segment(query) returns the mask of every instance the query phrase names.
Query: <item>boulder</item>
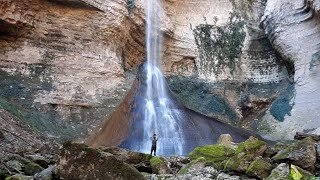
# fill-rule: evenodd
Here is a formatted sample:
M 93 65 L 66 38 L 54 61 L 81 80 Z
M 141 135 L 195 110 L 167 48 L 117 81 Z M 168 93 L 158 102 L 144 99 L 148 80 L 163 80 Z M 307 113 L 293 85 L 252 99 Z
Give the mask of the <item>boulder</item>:
M 315 141 L 310 137 L 309 137 L 299 141 L 295 141 L 290 145 L 286 148 L 278 152 L 272 159 L 277 162 L 289 161 L 298 166 L 306 169 L 308 168 L 312 168 L 314 165 L 316 161 L 316 154 Z
M 240 143 L 239 144 L 235 152 L 236 154 L 245 153 L 247 155 L 251 156 L 252 158 L 260 156 L 262 156 L 265 151 L 266 151 L 267 147 L 267 143 L 256 138 L 251 136 L 249 139 L 244 142 Z
M 152 168 L 152 172 L 156 174 L 170 174 L 172 172 L 170 168 L 169 162 L 166 159 L 162 157 L 155 156 L 150 159 L 150 163 Z
M 65 179 L 83 180 L 88 179 L 94 179 L 99 180 L 110 179 L 119 180 L 144 179 L 143 175 L 134 168 L 127 164 L 119 160 L 113 155 L 110 153 L 104 152 L 100 149 L 96 149 L 88 146 L 84 144 L 71 142 L 64 143 L 64 145 L 59 156 L 56 166 L 55 170 L 55 174 L 59 177 Z
M 236 155 L 225 161 L 224 161 L 223 165 L 223 169 L 228 171 L 230 172 L 245 173 L 247 170 L 249 166 L 253 160 L 252 156 L 248 155 L 244 153 L 240 153 Z
M 184 167 L 180 169 L 179 174 L 184 174 L 191 173 L 195 171 L 199 171 L 205 167 L 206 162 L 205 158 L 201 157 L 197 159 L 192 161 Z
M 261 157 L 258 157 L 251 163 L 246 172 L 247 175 L 249 176 L 256 177 L 260 179 L 264 179 L 268 177 L 269 176 L 272 169 L 272 164 L 268 160 Z
M 286 180 L 290 179 L 289 176 L 290 171 L 289 167 L 290 166 L 284 163 L 280 163 L 282 164 L 279 164 L 276 168 L 272 170 L 270 175 L 265 179 L 268 180 Z
M 217 145 L 200 146 L 194 149 L 189 155 L 189 156 L 191 160 L 195 160 L 201 157 L 205 158 L 207 162 L 207 163 L 211 164 L 216 168 L 221 168 L 221 162 L 228 159 L 234 155 L 235 154 L 235 150 L 228 146 L 220 144 L 215 144 Z
M 41 167 L 46 168 L 47 168 L 50 162 L 50 159 L 47 159 L 46 157 L 36 154 L 34 155 L 24 155 L 24 157 L 35 163 L 40 165 Z
M 26 164 L 24 168 L 23 167 L 24 172 L 28 175 L 35 175 L 35 174 L 40 172 L 44 170 L 45 169 L 38 164 L 31 162 L 27 164 Z
M 266 151 L 267 147 L 267 146 L 266 142 L 258 140 L 257 138 L 251 137 L 249 139 L 244 142 L 240 143 L 239 144 L 235 151 L 235 155 L 228 159 L 224 161 L 223 169 L 230 171 L 244 173 L 246 172 L 252 161 L 254 161 L 254 158 L 260 156 Z
M 101 147 L 100 149 L 105 152 L 111 153 L 112 154 L 120 160 L 126 163 L 134 165 L 139 164 L 142 162 L 151 161 L 149 160 L 153 157 L 149 154 L 146 154 L 137 152 L 129 151 L 129 150 L 116 147 Z

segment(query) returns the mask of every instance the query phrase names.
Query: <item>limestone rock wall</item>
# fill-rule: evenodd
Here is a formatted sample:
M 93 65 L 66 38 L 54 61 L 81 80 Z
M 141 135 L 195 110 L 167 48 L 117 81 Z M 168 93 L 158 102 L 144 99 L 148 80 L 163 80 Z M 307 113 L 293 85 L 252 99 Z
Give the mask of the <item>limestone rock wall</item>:
M 301 131 L 319 133 L 320 105 L 319 107 L 320 95 L 320 78 L 319 74 L 320 46 L 319 47 L 320 33 L 319 6 L 320 1 L 316 0 L 311 0 L 305 1 L 301 0 L 295 1 L 282 1 L 268 0 L 264 16 L 262 20 L 265 30 L 274 47 L 288 63 L 292 65 L 294 72 L 292 89 L 293 94 L 290 98 L 284 99 L 288 107 L 283 119 L 278 119 L 276 115 L 280 112 L 276 110 L 281 108 L 280 104 L 275 102 L 271 107 L 269 112 L 263 119 L 267 124 L 271 124 L 272 129 L 271 138 L 291 138 L 296 131 Z
M 219 1 L 196 1 L 188 0 L 186 1 L 165 1 L 166 9 L 167 13 L 175 27 L 172 38 L 167 38 L 165 44 L 166 48 L 164 60 L 169 84 L 172 90 L 183 104 L 192 109 L 204 114 L 222 119 L 236 125 L 245 126 L 249 126 L 247 120 L 251 120 L 263 112 L 280 93 L 286 90 L 289 75 L 286 67 L 281 58 L 277 54 L 260 24 L 260 20 L 263 15 L 266 5 L 266 1 L 259 0 L 249 1 L 231 1 L 227 0 Z
M 139 29 L 145 25 L 138 8 L 132 19 L 128 18 L 128 11 L 126 2 L 121 0 L 115 1 L 50 1 L 28 0 L 16 1 L 6 0 L 1 2 L 0 9 L 0 53 L 1 75 L 1 97 L 3 101 L 11 103 L 25 110 L 26 118 L 33 120 L 35 115 L 30 114 L 30 111 L 40 114 L 39 121 L 44 121 L 43 124 L 61 120 L 71 121 L 73 125 L 70 131 L 77 129 L 80 130 L 73 137 L 85 134 L 100 124 L 115 108 L 122 99 L 131 85 L 133 78 L 125 74 L 125 58 L 137 61 L 143 60 L 143 39 Z M 51 135 L 58 136 L 50 129 L 46 129 Z M 131 56 L 125 57 L 125 53 Z

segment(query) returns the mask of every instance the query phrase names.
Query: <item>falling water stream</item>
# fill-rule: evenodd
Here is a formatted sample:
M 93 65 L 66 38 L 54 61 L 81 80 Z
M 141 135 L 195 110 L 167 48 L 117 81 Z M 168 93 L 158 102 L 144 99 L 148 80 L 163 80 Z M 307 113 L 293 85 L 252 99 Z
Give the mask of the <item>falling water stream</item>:
M 155 132 L 158 136 L 157 151 L 157 155 L 186 155 L 197 146 L 211 144 L 215 143 L 221 134 L 230 134 L 236 143 L 248 138 L 252 133 L 231 126 L 214 119 L 207 117 L 186 108 L 181 105 L 172 95 L 167 86 L 161 70 L 162 60 L 162 45 L 161 20 L 164 13 L 161 0 L 147 0 L 147 35 L 146 39 L 147 49 L 147 62 L 141 66 L 135 82 L 124 100 L 103 127 L 92 139 L 90 143 L 95 146 L 118 146 L 135 151 L 146 153 L 150 153 L 151 147 L 151 137 Z
M 130 149 L 146 153 L 150 152 L 151 142 L 150 138 L 155 132 L 159 137 L 158 143 L 157 154 L 161 155 L 170 154 L 183 154 L 183 149 L 184 137 L 183 132 L 179 126 L 182 124 L 181 119 L 181 114 L 178 108 L 169 98 L 164 78 L 161 71 L 162 57 L 162 33 L 160 30 L 161 17 L 163 14 L 162 4 L 161 0 L 147 0 L 147 26 L 146 30 L 147 34 L 146 40 L 147 48 L 147 61 L 144 67 L 146 71 L 146 91 L 144 95 L 144 99 L 140 105 L 144 107 L 144 111 L 142 114 L 139 130 L 144 133 L 137 133 L 140 134 L 140 141 L 135 143 Z

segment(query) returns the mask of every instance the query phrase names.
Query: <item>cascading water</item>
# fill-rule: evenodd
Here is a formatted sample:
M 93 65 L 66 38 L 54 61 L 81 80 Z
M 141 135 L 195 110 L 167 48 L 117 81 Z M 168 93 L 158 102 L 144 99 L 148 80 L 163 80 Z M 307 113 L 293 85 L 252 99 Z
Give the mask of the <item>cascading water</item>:
M 147 49 L 147 61 L 144 66 L 146 73 L 146 90 L 143 96 L 144 99 L 139 106 L 143 107 L 144 111 L 141 116 L 141 119 L 135 121 L 140 121 L 140 127 L 136 127 L 143 133 L 135 133 L 140 136 L 139 141 L 131 145 L 130 149 L 145 153 L 150 152 L 151 142 L 151 136 L 155 133 L 159 136 L 157 154 L 161 155 L 172 154 L 184 154 L 183 150 L 184 136 L 179 127 L 182 124 L 179 110 L 169 98 L 164 78 L 161 71 L 162 53 L 162 34 L 159 27 L 161 17 L 163 14 L 162 4 L 161 0 L 147 0 L 147 35 L 146 39 Z
M 185 155 L 191 151 L 197 146 L 215 143 L 221 134 L 230 134 L 236 143 L 243 141 L 253 134 L 249 132 L 231 126 L 211 118 L 206 117 L 191 110 L 185 108 L 178 103 L 168 90 L 166 82 L 161 72 L 162 56 L 162 44 L 161 23 L 160 19 L 163 14 L 161 0 L 147 0 L 147 46 L 147 62 L 141 66 L 136 80 L 127 96 L 121 104 L 108 120 L 100 131 L 90 140 L 89 144 L 96 146 L 118 146 L 139 152 L 150 153 L 151 147 L 151 136 L 156 133 L 159 139 L 157 145 L 157 155 Z

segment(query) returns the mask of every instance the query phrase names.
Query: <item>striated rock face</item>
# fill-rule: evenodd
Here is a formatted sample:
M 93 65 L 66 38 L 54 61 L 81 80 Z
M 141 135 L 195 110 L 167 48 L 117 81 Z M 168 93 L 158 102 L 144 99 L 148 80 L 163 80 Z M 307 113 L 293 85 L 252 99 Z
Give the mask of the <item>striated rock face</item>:
M 265 30 L 274 47 L 277 51 L 291 66 L 294 73 L 293 77 L 294 81 L 292 88 L 293 95 L 286 98 L 279 99 L 274 102 L 284 102 L 284 106 L 287 104 L 288 109 L 284 115 L 283 122 L 279 122 L 277 117 L 278 109 L 282 107 L 277 104 L 273 103 L 268 114 L 262 119 L 272 126 L 273 132 L 269 137 L 275 139 L 292 137 L 296 131 L 302 131 L 314 133 L 320 133 L 320 126 L 319 122 L 320 114 L 320 108 L 319 104 L 320 96 L 320 78 L 319 73 L 320 47 L 318 41 L 320 37 L 319 5 L 319 1 L 315 0 L 303 1 L 304 0 L 292 1 L 279 1 L 269 0 L 262 20 Z
M 58 126 L 58 129 L 66 129 L 67 138 L 73 138 L 78 137 L 91 131 L 112 112 L 131 85 L 133 77 L 126 75 L 123 67 L 138 64 L 144 55 L 143 46 L 144 36 L 142 32 L 144 25 L 143 11 L 138 7 L 129 19 L 127 5 L 125 1 L 74 0 L 66 1 L 55 0 L 51 1 L 28 0 L 16 1 L 6 0 L 0 4 L 0 71 L 1 75 L 0 82 L 0 96 L 4 97 L 3 101 L 13 104 L 24 113 L 29 123 L 34 125 L 41 124 L 45 127 L 41 129 L 53 136 L 58 136 L 62 135 L 46 125 L 51 123 Z M 65 125 L 66 120 L 72 124 L 71 128 Z

